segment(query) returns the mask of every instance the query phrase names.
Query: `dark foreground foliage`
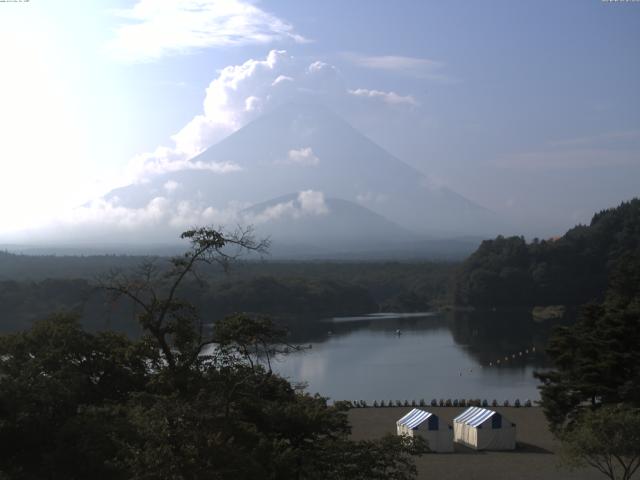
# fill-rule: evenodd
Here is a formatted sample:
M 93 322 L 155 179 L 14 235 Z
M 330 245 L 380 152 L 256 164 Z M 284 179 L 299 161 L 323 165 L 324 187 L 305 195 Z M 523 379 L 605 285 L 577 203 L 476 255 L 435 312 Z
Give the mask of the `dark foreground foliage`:
M 640 359 L 640 257 L 640 250 L 619 258 L 615 269 L 610 276 L 610 284 L 603 304 L 585 306 L 581 318 L 572 326 L 557 328 L 547 349 L 556 369 L 536 374 L 543 381 L 540 388 L 543 408 L 552 429 L 563 445 L 563 458 L 570 467 L 590 465 L 612 480 L 630 480 L 640 466 Z
M 575 426 L 561 435 L 561 439 L 563 443 L 562 456 L 565 463 L 572 467 L 592 466 L 611 480 L 630 480 L 640 467 L 640 409 L 623 405 L 619 406 L 608 405 L 597 409 L 585 411 L 580 420 Z
M 640 250 L 638 255 L 625 257 L 611 277 L 611 284 L 604 302 L 599 305 L 591 305 L 584 308 L 581 318 L 572 326 L 557 328 L 549 341 L 548 352 L 555 366 L 554 370 L 536 374 L 543 382 L 541 389 L 542 404 L 554 430 L 559 431 L 571 427 L 572 422 L 580 416 L 582 410 L 596 408 L 602 405 L 626 404 L 640 408 L 640 317 Z
M 390 436 L 379 441 L 354 442 L 350 440 L 345 404 L 328 405 L 326 398 L 307 394 L 271 371 L 269 358 L 296 346 L 287 345 L 285 333 L 265 318 L 230 317 L 217 323 L 213 334 L 207 335 L 197 311 L 177 296 L 178 286 L 200 263 L 220 262 L 224 265 L 232 258 L 228 246 L 252 249 L 263 248 L 248 235 L 225 236 L 215 231 L 200 229 L 185 233 L 193 248 L 182 257 L 174 258 L 171 271 L 157 272 L 152 265 L 144 265 L 134 273 L 114 272 L 102 285 L 115 296 L 129 298 L 138 308 L 138 320 L 145 335 L 136 341 L 112 332 L 91 334 L 81 328 L 78 317 L 62 314 L 36 323 L 30 330 L 0 337 L 0 478 L 33 479 L 275 479 L 411 479 L 417 473 L 411 457 L 426 450 L 424 443 Z

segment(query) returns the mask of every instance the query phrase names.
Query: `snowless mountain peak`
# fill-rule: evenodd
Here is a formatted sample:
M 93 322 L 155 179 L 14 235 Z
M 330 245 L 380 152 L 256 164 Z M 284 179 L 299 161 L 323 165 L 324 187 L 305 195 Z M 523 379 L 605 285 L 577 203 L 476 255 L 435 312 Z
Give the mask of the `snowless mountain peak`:
M 324 234 L 344 239 L 344 230 L 358 223 L 357 218 L 366 219 L 367 228 L 362 227 L 362 235 L 389 237 L 394 230 L 398 236 L 425 235 L 442 237 L 466 235 L 492 235 L 503 227 L 501 221 L 491 212 L 443 186 L 435 183 L 426 175 L 390 154 L 326 107 L 310 102 L 286 104 L 260 117 L 188 161 L 199 168 L 171 169 L 151 177 L 146 181 L 113 190 L 101 200 L 125 209 L 148 209 L 150 204 L 161 205 L 170 212 L 165 216 L 157 215 L 163 222 L 167 237 L 174 235 L 187 221 L 218 224 L 250 221 L 258 227 L 277 222 L 279 232 L 286 232 L 292 241 L 299 237 L 309 240 L 309 231 L 322 227 Z M 257 211 L 257 205 L 265 206 Z

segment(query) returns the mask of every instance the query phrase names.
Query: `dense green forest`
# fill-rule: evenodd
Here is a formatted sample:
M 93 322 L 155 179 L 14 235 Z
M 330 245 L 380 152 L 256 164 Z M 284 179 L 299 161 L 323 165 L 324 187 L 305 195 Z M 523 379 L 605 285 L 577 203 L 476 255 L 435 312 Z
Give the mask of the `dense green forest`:
M 563 305 L 576 306 L 592 301 L 602 301 L 610 273 L 620 264 L 640 255 L 640 199 L 635 199 L 615 207 L 595 214 L 589 226 L 578 225 L 558 239 L 541 240 L 535 239 L 529 243 L 522 237 L 500 237 L 482 242 L 481 246 L 459 267 L 454 284 L 453 299 L 456 304 L 480 307 L 520 307 L 542 305 Z
M 27 330 L 0 336 L 0 478 L 28 480 L 133 479 L 200 480 L 299 479 L 414 479 L 417 472 L 413 457 L 428 450 L 425 441 L 388 435 L 378 440 L 351 441 L 346 402 L 329 405 L 326 398 L 308 394 L 271 370 L 271 357 L 298 348 L 288 343 L 286 331 L 266 318 L 237 315 L 219 320 L 213 329 L 205 331 L 201 328 L 207 320 L 180 293 L 187 278 L 199 278 L 196 267 L 226 259 L 220 249 L 227 243 L 235 243 L 246 249 L 257 250 L 261 246 L 245 238 L 228 237 L 207 228 L 184 233 L 192 242 L 187 254 L 170 259 L 170 267 L 159 271 L 146 264 L 136 270 L 112 274 L 99 284 L 112 300 L 127 298 L 138 306 L 135 319 L 142 335 L 134 339 L 112 331 L 90 333 L 82 328 L 76 315 L 58 314 L 36 322 Z
M 592 303 L 581 308 L 577 321 L 570 325 L 556 325 L 545 349 L 553 368 L 534 374 L 540 381 L 541 404 L 552 431 L 562 443 L 562 459 L 570 468 L 590 465 L 612 480 L 621 479 L 630 480 L 640 467 L 640 351 L 640 259 L 637 249 L 618 252 L 619 257 L 611 263 L 604 300 L 600 303 Z
M 445 302 L 448 282 L 455 264 L 426 262 L 407 263 L 395 262 L 262 262 L 249 261 L 238 263 L 226 274 L 207 265 L 203 266 L 198 280 L 193 279 L 181 285 L 181 294 L 198 308 L 210 322 L 236 312 L 249 312 L 273 315 L 290 320 L 387 311 L 413 312 L 424 311 Z M 38 257 L 1 253 L 0 261 L 0 331 L 13 331 L 29 327 L 33 321 L 55 311 L 72 311 L 80 314 L 85 327 L 93 331 L 107 328 L 136 334 L 135 311 L 127 302 L 110 302 L 96 284 L 110 272 L 131 269 L 151 261 L 161 269 L 168 268 L 168 258 L 113 256 L 64 257 L 46 256 Z
M 556 370 L 549 372 L 543 372 L 536 374 L 543 382 L 541 389 L 542 404 L 553 427 L 562 429 L 579 417 L 585 406 L 626 403 L 640 408 L 640 298 L 640 255 L 626 257 L 612 269 L 603 303 L 583 306 L 578 320 L 572 325 L 556 326 L 547 346 L 547 352 L 553 360 Z
M 203 266 L 199 279 L 184 283 L 181 294 L 200 309 L 211 322 L 235 312 L 249 312 L 273 315 L 291 320 L 386 311 L 408 312 L 423 311 L 451 304 L 484 308 L 559 305 L 576 306 L 603 298 L 610 272 L 629 257 L 638 256 L 640 249 L 640 200 L 636 199 L 596 214 L 588 226 L 577 226 L 558 239 L 525 241 L 523 237 L 500 237 L 486 241 L 462 264 L 447 262 L 358 262 L 320 261 L 313 262 L 253 261 L 239 262 L 227 273 L 207 265 Z M 81 256 L 31 256 L 0 252 L 0 331 L 11 331 L 28 328 L 33 321 L 55 311 L 72 311 L 81 314 L 84 326 L 93 331 L 109 328 L 131 333 L 135 311 L 129 304 L 109 302 L 95 285 L 110 272 L 131 269 L 151 261 L 160 269 L 168 268 L 169 258 L 115 255 Z

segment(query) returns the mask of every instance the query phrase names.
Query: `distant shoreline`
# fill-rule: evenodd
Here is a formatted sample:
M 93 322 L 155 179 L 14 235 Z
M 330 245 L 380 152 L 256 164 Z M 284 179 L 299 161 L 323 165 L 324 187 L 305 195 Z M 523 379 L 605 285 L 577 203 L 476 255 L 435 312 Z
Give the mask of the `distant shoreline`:
M 434 311 L 424 312 L 409 312 L 405 313 L 399 312 L 381 312 L 358 315 L 344 316 L 335 316 L 326 318 L 321 320 L 330 323 L 338 323 L 356 321 L 388 320 L 396 319 L 419 318 L 429 317 L 437 315 L 442 312 L 435 310 Z

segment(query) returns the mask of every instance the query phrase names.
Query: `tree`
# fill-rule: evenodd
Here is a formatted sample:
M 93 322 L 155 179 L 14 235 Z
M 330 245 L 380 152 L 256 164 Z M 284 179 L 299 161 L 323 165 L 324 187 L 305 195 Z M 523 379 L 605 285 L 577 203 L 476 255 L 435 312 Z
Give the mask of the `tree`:
M 572 466 L 589 464 L 611 479 L 630 479 L 640 465 L 640 366 L 640 282 L 640 251 L 633 255 L 620 257 L 610 276 L 609 287 L 604 304 L 586 306 L 579 321 L 572 326 L 559 328 L 550 340 L 547 350 L 555 365 L 555 370 L 535 374 L 544 382 L 540 388 L 543 408 L 553 431 L 562 442 L 565 460 Z
M 146 359 L 151 358 L 155 351 L 143 343 L 133 343 L 123 336 L 109 332 L 93 335 L 82 331 L 77 317 L 70 315 L 56 315 L 37 323 L 28 331 L 0 337 L 0 472 L 12 478 L 37 479 L 127 478 L 107 460 L 117 456 L 118 447 L 113 437 L 127 437 L 128 426 L 116 415 L 105 406 L 122 404 L 134 392 L 143 390 L 150 374 Z
M 286 354 L 301 348 L 286 342 L 287 333 L 285 329 L 274 324 L 269 317 L 254 317 L 244 314 L 236 314 L 228 317 L 214 325 L 214 338 L 219 348 L 226 353 L 232 355 L 237 355 L 248 362 L 251 368 L 255 369 L 262 361 L 266 362 L 268 373 L 272 373 L 271 359 L 278 354 Z
M 546 241 L 534 241 L 528 244 L 522 237 L 498 237 L 493 240 L 483 241 L 476 251 L 465 260 L 459 268 L 454 281 L 454 300 L 457 304 L 481 307 L 507 306 L 526 307 L 562 304 L 576 306 L 589 302 L 601 302 L 607 289 L 607 283 L 612 272 L 622 258 L 637 254 L 640 247 L 640 199 L 636 198 L 617 207 L 595 214 L 589 226 L 579 225 L 569 230 L 562 237 Z
M 630 480 L 640 466 L 640 409 L 617 406 L 606 406 L 601 408 L 584 412 L 575 427 L 561 436 L 563 444 L 562 456 L 566 464 L 572 467 L 578 467 L 586 464 L 595 468 L 612 480 Z
M 268 319 L 234 315 L 215 322 L 215 329 L 207 329 L 205 319 L 180 295 L 186 278 L 202 281 L 196 267 L 201 263 L 216 263 L 225 268 L 242 250 L 263 251 L 267 243 L 255 241 L 248 230 L 229 235 L 203 227 L 182 234 L 191 244 L 186 255 L 172 259 L 167 270 L 156 262 L 147 262 L 131 273 L 114 271 L 101 285 L 118 298 L 128 298 L 136 305 L 143 336 L 135 341 L 110 333 L 89 334 L 81 329 L 76 318 L 57 316 L 38 323 L 27 332 L 0 337 L 0 474 L 19 479 L 49 478 L 54 479 L 106 478 L 193 480 L 368 478 L 405 480 L 416 476 L 412 456 L 424 451 L 422 443 L 393 437 L 369 442 L 351 442 L 345 404 L 329 405 L 326 398 L 306 393 L 271 371 L 270 356 L 288 350 L 285 332 Z
M 268 240 L 255 240 L 251 228 L 239 229 L 231 233 L 203 227 L 185 231 L 180 237 L 189 241 L 190 248 L 183 256 L 173 257 L 170 261 L 170 268 L 165 272 L 153 261 L 144 262 L 132 275 L 117 270 L 100 281 L 101 287 L 111 293 L 114 301 L 123 296 L 131 300 L 140 310 L 138 321 L 151 340 L 157 343 L 169 372 L 178 375 L 187 370 L 197 362 L 202 349 L 214 341 L 210 338 L 205 338 L 202 320 L 192 305 L 179 297 L 179 290 L 189 275 L 202 282 L 197 272 L 197 266 L 202 263 L 219 265 L 226 271 L 234 260 L 240 255 L 248 251 L 264 253 L 269 245 Z
M 427 452 L 428 448 L 425 440 L 420 436 L 412 437 L 387 435 L 378 441 L 341 442 L 337 445 L 330 446 L 331 453 L 328 457 L 332 462 L 323 469 L 324 476 L 315 475 L 310 478 L 328 478 L 340 480 L 400 480 L 413 477 L 418 473 L 412 457 Z
M 640 310 L 640 261 L 638 255 L 631 258 L 623 257 L 611 276 L 610 285 L 605 302 L 601 305 L 592 305 L 584 308 L 581 318 L 572 326 L 558 328 L 550 339 L 547 351 L 555 366 L 555 370 L 535 374 L 543 381 L 540 389 L 543 408 L 553 430 L 559 432 L 570 426 L 585 408 L 594 408 L 604 404 L 626 404 L 640 406 Z

